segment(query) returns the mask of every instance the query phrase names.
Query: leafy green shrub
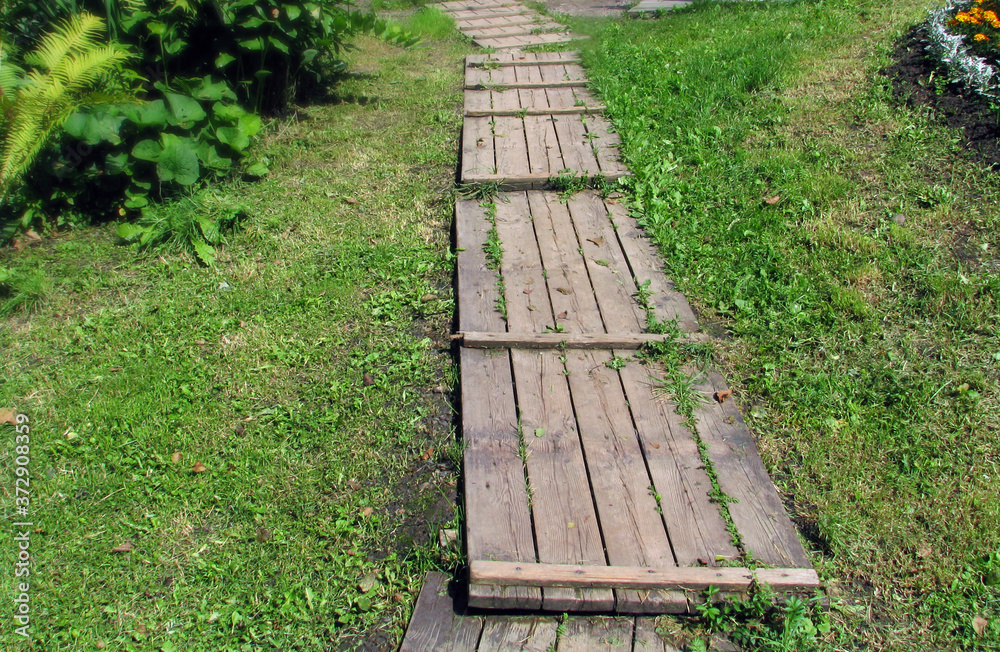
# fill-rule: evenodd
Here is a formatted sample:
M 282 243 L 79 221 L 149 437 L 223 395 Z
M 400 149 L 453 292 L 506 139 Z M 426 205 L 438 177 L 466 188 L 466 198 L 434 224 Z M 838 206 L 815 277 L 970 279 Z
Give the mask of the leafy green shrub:
M 284 108 L 305 79 L 317 84 L 329 66 L 323 55 L 341 53 L 348 37 L 367 32 L 401 45 L 412 45 L 418 39 L 370 14 L 354 11 L 339 0 L 291 0 L 280 3 L 270 0 L 61 0 L 45 5 L 25 0 L 0 7 L 0 28 L 17 33 L 18 39 L 30 39 L 33 27 L 31 11 L 48 16 L 70 15 L 86 7 L 109 17 L 112 33 L 136 54 L 134 66 L 116 87 L 124 89 L 131 83 L 145 103 L 114 97 L 81 97 L 76 86 L 67 85 L 67 102 L 52 109 L 55 115 L 34 120 L 41 126 L 16 130 L 19 147 L 29 154 L 2 168 L 0 206 L 0 244 L 20 230 L 35 227 L 38 231 L 89 221 L 95 216 L 125 216 L 154 202 L 185 193 L 196 183 L 213 180 L 238 168 L 255 177 L 267 173 L 264 165 L 238 166 L 262 125 L 258 113 L 275 113 Z M 124 60 L 123 45 L 97 47 L 95 38 L 104 25 L 94 17 L 87 17 L 85 39 L 65 51 L 75 55 L 76 49 L 89 48 L 80 61 L 110 67 Z M 34 79 L 35 70 L 24 71 L 9 60 L 0 69 L 5 99 Z M 42 47 L 53 51 L 37 61 L 27 56 L 24 63 L 48 67 L 54 80 L 62 71 L 54 67 L 60 49 L 44 41 Z M 97 72 L 69 70 L 84 82 L 94 82 Z M 44 148 L 61 127 L 64 133 L 56 148 Z M 22 179 L 29 180 L 14 197 L 7 190 Z M 32 105 L 19 100 L 15 116 Z M 48 86 L 36 84 L 43 93 Z
M 92 90 L 127 59 L 126 53 L 115 44 L 103 45 L 97 40 L 104 28 L 103 20 L 88 14 L 81 14 L 57 25 L 54 31 L 44 36 L 37 47 L 23 57 L 23 66 L 13 61 L 11 48 L 0 45 L 0 203 L 19 185 L 39 154 L 74 112 L 84 105 L 97 103 L 108 100 L 108 94 L 99 95 Z
M 226 199 L 208 191 L 203 191 L 171 203 L 151 206 L 143 211 L 141 216 L 135 224 L 124 223 L 119 225 L 118 234 L 124 242 L 137 245 L 142 250 L 154 249 L 173 252 L 187 251 L 193 253 L 205 266 L 214 264 L 216 246 L 224 244 L 226 234 L 236 228 L 240 221 L 249 216 L 246 207 L 232 203 Z

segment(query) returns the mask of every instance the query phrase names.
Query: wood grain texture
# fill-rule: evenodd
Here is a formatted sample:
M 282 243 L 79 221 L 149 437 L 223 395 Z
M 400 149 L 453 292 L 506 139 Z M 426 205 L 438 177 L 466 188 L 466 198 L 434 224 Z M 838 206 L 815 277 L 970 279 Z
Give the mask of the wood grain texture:
M 757 571 L 748 568 L 728 567 L 709 568 L 705 567 L 591 566 L 542 564 L 521 564 L 514 562 L 473 561 L 470 565 L 470 579 L 478 583 L 501 586 L 528 586 L 547 587 L 556 586 L 597 588 L 606 587 L 624 587 L 636 589 L 672 589 L 690 591 L 702 591 L 711 586 L 724 591 L 739 593 L 749 590 L 754 583 L 763 584 L 775 579 L 781 588 L 794 587 L 802 592 L 820 587 L 817 573 L 811 568 L 795 568 L 769 569 Z
M 464 120 L 462 142 L 462 174 L 463 180 L 471 176 L 484 176 L 495 175 L 496 165 L 492 127 L 489 118 L 468 118 Z
M 487 17 L 510 16 L 530 13 L 526 7 L 514 5 L 508 7 L 450 11 L 448 13 L 457 20 L 471 19 L 475 19 Z
M 513 350 L 511 355 L 522 436 L 527 453 L 526 463 L 532 499 L 533 520 L 539 559 L 557 563 L 605 564 L 605 559 L 598 521 L 588 487 L 588 480 L 568 386 L 559 352 Z M 511 332 L 535 333 L 551 323 L 552 313 L 525 193 L 516 193 L 497 205 L 496 220 L 498 234 L 505 247 L 502 268 L 507 295 L 506 302 Z M 551 590 L 543 593 L 543 607 L 548 610 L 593 610 L 613 608 L 614 600 L 610 591 Z
M 659 500 L 662 516 L 678 564 L 682 566 L 717 565 L 717 559 L 732 560 L 738 556 L 719 508 L 710 498 L 711 482 L 703 466 L 700 452 L 689 430 L 683 426 L 673 404 L 654 395 L 655 382 L 651 376 L 662 379 L 662 370 L 632 359 L 619 373 L 639 436 L 648 469 Z
M 460 339 L 463 345 L 474 348 L 514 348 L 537 349 L 610 349 L 633 350 L 638 349 L 647 344 L 668 341 L 678 341 L 683 343 L 704 342 L 706 337 L 673 338 L 665 335 L 645 333 L 613 335 L 600 333 L 512 333 L 490 332 L 464 332 L 456 335 L 453 339 Z
M 528 161 L 528 149 L 525 137 L 524 123 L 522 119 L 517 117 L 497 117 L 494 122 L 497 174 L 506 177 L 514 177 L 530 172 Z
M 707 448 L 708 456 L 715 469 L 721 490 L 736 501 L 727 504 L 730 514 L 742 539 L 744 549 L 751 552 L 756 560 L 773 566 L 811 568 L 811 564 L 758 453 L 756 446 L 732 398 L 721 403 L 711 397 L 730 390 L 719 374 L 711 372 L 702 378 L 696 388 L 708 399 L 696 409 L 697 430 Z
M 452 598 L 449 594 L 449 577 L 442 573 L 432 572 L 427 574 L 399 652 L 476 652 L 484 621 L 481 617 L 461 616 L 455 612 Z
M 672 642 L 667 640 L 658 633 L 656 621 L 654 618 L 644 617 L 639 617 L 635 619 L 634 635 L 634 652 L 681 652 Z
M 567 43 L 579 39 L 579 36 L 563 32 L 564 33 L 547 33 L 523 36 L 512 36 L 485 38 L 478 38 L 473 40 L 474 44 L 480 47 L 487 48 L 520 48 L 537 45 L 542 45 L 556 43 Z
M 624 204 L 606 202 L 610 217 L 615 225 L 619 242 L 626 256 L 631 274 L 640 284 L 648 282 L 647 290 L 654 314 L 658 321 L 665 323 L 676 321 L 681 330 L 687 332 L 696 332 L 699 328 L 696 317 L 687 299 L 679 292 L 674 289 L 674 282 L 667 277 L 663 270 L 663 265 L 655 246 L 628 211 Z
M 527 115 L 523 121 L 528 149 L 529 168 L 530 174 L 549 177 L 555 176 L 559 171 L 565 167 L 552 119 L 549 115 L 541 116 Z
M 465 448 L 464 459 L 466 527 L 466 541 L 469 558 L 517 561 L 537 559 L 532 531 L 526 480 L 519 451 L 520 441 L 509 359 L 508 355 L 484 350 L 461 349 L 462 422 Z M 497 591 L 490 587 L 478 588 L 473 584 L 470 588 L 470 605 L 491 607 L 493 599 L 504 598 L 509 604 L 512 600 L 524 608 L 538 608 L 541 603 L 541 592 L 522 588 Z
M 658 514 L 655 500 L 649 490 L 650 482 L 617 374 L 605 365 L 612 358 L 608 352 L 573 351 L 566 361 L 577 418 L 607 549 L 609 565 L 642 565 L 660 567 L 673 565 L 674 561 L 667 537 Z
M 570 336 L 603 334 L 604 328 L 585 263 L 580 253 L 581 246 L 568 207 L 553 193 L 529 193 L 529 200 L 539 248 L 548 278 L 548 291 L 558 325 Z
M 585 87 L 588 83 L 584 80 L 564 80 L 532 82 L 505 82 L 495 79 L 495 73 L 510 71 L 514 69 L 505 67 L 497 70 L 489 70 L 485 71 L 489 76 L 494 78 L 485 83 L 479 82 L 472 84 L 467 84 L 466 90 L 481 90 L 488 87 L 501 87 L 513 89 L 539 89 L 558 88 Z M 477 70 L 472 67 L 467 70 Z
M 625 617 L 594 617 L 590 618 L 575 618 L 569 619 L 565 622 L 556 652 L 591 652 L 597 650 L 608 652 L 633 652 L 633 635 L 634 619 Z
M 512 36 L 521 36 L 545 33 L 561 32 L 567 29 L 564 25 L 552 22 L 540 23 L 475 27 L 466 28 L 462 29 L 463 33 L 474 38 Z
M 491 332 L 506 331 L 506 323 L 496 307 L 498 297 L 497 282 L 498 270 L 489 269 L 484 249 L 491 226 L 482 207 L 474 200 L 458 200 L 455 209 L 455 235 L 457 252 L 457 271 L 459 327 L 464 330 Z
M 598 162 L 602 172 L 615 173 L 628 169 L 621 160 L 620 149 L 620 141 L 617 134 L 611 131 L 611 124 L 602 116 L 586 116 L 581 118 L 590 145 Z
M 486 619 L 479 647 L 479 652 L 548 652 L 556 645 L 558 622 L 555 618 L 521 617 L 514 617 L 491 617 Z
M 590 106 L 552 107 L 532 108 L 510 109 L 501 109 L 490 111 L 483 109 L 472 110 L 466 109 L 466 117 L 502 116 L 535 116 L 558 115 L 571 115 L 599 113 L 606 108 L 602 105 Z M 521 94 L 522 106 L 532 106 L 525 101 Z
M 521 4 L 507 0 L 452 0 L 440 3 L 437 6 L 446 11 L 463 10 L 472 10 L 484 8 L 489 8 L 504 7 Z
M 530 15 L 511 15 L 506 16 L 470 19 L 456 20 L 456 27 L 461 30 L 472 28 L 493 27 L 503 25 L 512 25 L 535 24 L 536 18 Z M 482 65 L 480 62 L 474 65 Z M 475 55 L 481 57 L 486 55 Z
M 607 333 L 634 333 L 644 331 L 645 313 L 634 298 L 636 288 L 630 271 L 605 205 L 599 197 L 590 193 L 579 193 L 569 200 L 568 205 L 583 250 L 583 254 Z

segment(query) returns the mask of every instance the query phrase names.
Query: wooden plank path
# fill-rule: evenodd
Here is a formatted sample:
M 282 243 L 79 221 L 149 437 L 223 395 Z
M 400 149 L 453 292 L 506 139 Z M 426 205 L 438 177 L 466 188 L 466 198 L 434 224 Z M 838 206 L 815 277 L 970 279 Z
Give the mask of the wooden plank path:
M 620 161 L 618 138 L 602 113 L 604 108 L 586 88 L 586 77 L 575 53 L 552 52 L 529 53 L 514 51 L 470 56 L 467 60 L 461 179 L 462 184 L 496 184 L 503 190 L 542 189 L 553 185 L 558 177 L 613 181 L 629 173 Z
M 458 200 L 455 215 L 464 465 L 466 543 L 469 562 L 468 605 L 473 608 L 630 614 L 692 613 L 708 585 L 732 595 L 766 584 L 776 592 L 812 592 L 820 584 L 736 406 L 722 377 L 710 370 L 694 372 L 695 391 L 701 398 L 689 423 L 663 392 L 664 369 L 635 350 L 665 337 L 648 332 L 650 315 L 660 323 L 674 323 L 683 334 L 673 345 L 704 341 L 690 305 L 664 273 L 656 251 L 622 202 L 587 191 L 566 195 L 547 190 L 556 176 L 613 180 L 629 173 L 619 158 L 617 137 L 591 93 L 577 53 L 506 50 L 467 57 L 461 171 L 462 184 L 493 184 L 504 191 L 488 200 Z M 573 37 L 563 32 L 510 34 L 548 21 L 514 0 L 460 0 L 442 4 L 475 39 L 516 38 L 543 45 L 550 36 Z M 536 620 L 515 625 L 488 616 L 458 627 L 472 642 L 460 649 L 509 649 L 506 642 L 536 640 L 542 650 L 554 644 L 554 621 Z M 603 623 L 635 637 L 645 628 L 642 617 Z
M 399 652 L 590 652 L 597 650 L 612 652 L 678 652 L 686 647 L 685 642 L 668 634 L 655 617 L 591 616 L 524 616 L 469 614 L 456 611 L 455 602 L 449 590 L 448 576 L 433 572 L 427 575 L 410 624 Z M 739 652 L 738 648 L 723 639 L 713 638 L 708 649 L 712 652 Z
M 509 0 L 460 0 L 436 5 L 451 15 L 460 31 L 471 39 L 475 45 L 486 48 L 522 48 L 528 46 L 571 42 L 576 37 L 565 33 L 565 26 L 539 15 L 523 4 Z

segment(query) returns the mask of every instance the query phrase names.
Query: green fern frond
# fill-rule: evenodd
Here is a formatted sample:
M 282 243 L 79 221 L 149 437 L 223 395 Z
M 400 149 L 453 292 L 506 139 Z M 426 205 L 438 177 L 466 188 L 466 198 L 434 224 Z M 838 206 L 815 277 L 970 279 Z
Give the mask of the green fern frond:
M 67 92 L 74 93 L 90 87 L 100 80 L 108 71 L 128 59 L 127 53 L 114 46 L 110 45 L 82 52 L 77 55 L 65 57 L 51 72 L 51 77 L 61 83 L 65 88 Z
M 13 95 L 21 84 L 24 73 L 24 69 L 10 61 L 16 53 L 15 49 L 0 39 L 0 92 L 11 100 Z
M 100 101 L 98 94 L 88 92 L 106 75 L 129 57 L 128 53 L 115 44 L 106 44 L 97 39 L 104 32 L 104 23 L 100 18 L 87 14 L 78 14 L 59 24 L 53 32 L 45 36 L 38 47 L 24 57 L 24 61 L 36 68 L 26 72 L 12 68 L 4 70 L 5 61 L 0 60 L 0 89 L 4 91 L 3 106 L 9 109 L 0 115 L 0 201 L 23 176 L 41 151 L 70 116 L 82 106 Z M 12 97 L 7 97 L 9 87 Z
M 54 70 L 65 58 L 70 53 L 90 50 L 102 44 L 99 38 L 104 34 L 104 20 L 90 14 L 77 14 L 67 20 L 59 22 L 54 31 L 45 36 L 38 47 L 24 58 L 26 64 L 40 67 L 48 71 Z

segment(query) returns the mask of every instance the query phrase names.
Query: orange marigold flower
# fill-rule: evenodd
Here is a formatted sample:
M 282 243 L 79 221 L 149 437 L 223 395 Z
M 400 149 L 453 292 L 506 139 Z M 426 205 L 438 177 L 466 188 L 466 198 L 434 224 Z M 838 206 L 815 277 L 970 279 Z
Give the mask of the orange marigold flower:
M 993 10 L 988 10 L 984 12 L 983 17 L 988 21 L 992 22 L 998 20 L 998 16 Z
M 978 33 L 974 35 L 974 40 L 978 42 L 988 41 L 989 37 L 984 34 L 980 33 Z

